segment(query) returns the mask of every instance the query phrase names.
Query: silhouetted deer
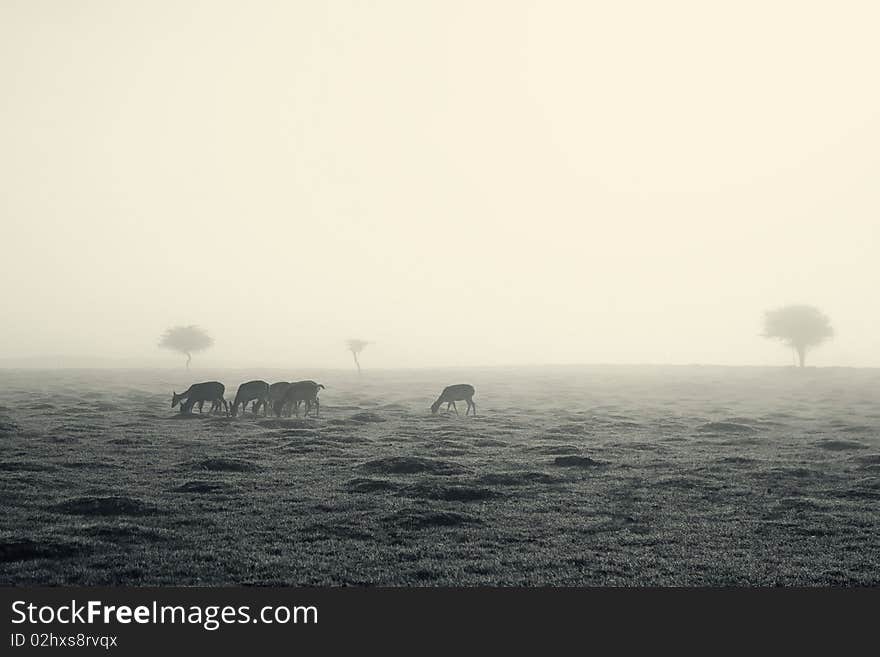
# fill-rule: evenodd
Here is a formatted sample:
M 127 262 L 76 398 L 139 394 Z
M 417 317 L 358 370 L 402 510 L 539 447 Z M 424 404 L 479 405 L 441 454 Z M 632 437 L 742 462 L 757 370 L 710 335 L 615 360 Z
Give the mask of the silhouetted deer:
M 280 402 L 283 405 L 284 396 L 292 383 L 287 382 L 277 382 L 270 385 L 269 390 L 269 405 L 274 411 Z M 277 411 L 275 415 L 279 415 Z
M 305 416 L 309 414 L 313 404 L 315 408 L 315 415 L 318 416 L 320 407 L 318 396 L 318 392 L 326 387 L 311 380 L 307 380 L 290 383 L 282 399 L 275 402 L 274 409 L 276 415 L 280 416 L 284 408 L 289 405 L 288 416 L 292 410 L 299 418 L 299 407 L 302 402 L 306 403 Z
M 205 401 L 211 401 L 212 405 L 209 412 L 218 411 L 225 406 L 228 413 L 229 407 L 224 397 L 225 390 L 225 386 L 219 382 L 213 381 L 193 384 L 183 393 L 178 394 L 173 391 L 172 402 L 172 409 L 179 403 L 181 404 L 181 413 L 189 413 L 195 404 L 198 404 L 200 413 L 202 413 L 203 405 Z
M 457 407 L 454 402 L 465 400 L 468 405 L 466 412 L 466 417 L 471 408 L 475 417 L 476 413 L 476 406 L 472 399 L 475 392 L 474 386 L 467 384 L 456 384 L 445 388 L 438 399 L 432 404 L 431 408 L 432 414 L 436 414 L 440 406 L 445 402 L 449 411 L 450 404 L 458 415 Z
M 231 413 L 233 417 L 237 416 L 238 405 L 242 406 L 242 414 L 244 414 L 248 403 L 253 401 L 253 412 L 255 417 L 261 405 L 265 408 L 268 403 L 269 397 L 269 384 L 261 380 L 255 380 L 241 384 L 238 389 L 232 406 Z

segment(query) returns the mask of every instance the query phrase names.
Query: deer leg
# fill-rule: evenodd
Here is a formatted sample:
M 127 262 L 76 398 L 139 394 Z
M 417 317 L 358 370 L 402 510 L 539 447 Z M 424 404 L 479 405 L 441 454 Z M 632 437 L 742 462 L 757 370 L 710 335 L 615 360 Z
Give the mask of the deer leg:
M 457 407 L 454 401 L 452 402 L 452 406 L 457 416 L 458 414 L 459 416 L 459 412 L 457 411 Z

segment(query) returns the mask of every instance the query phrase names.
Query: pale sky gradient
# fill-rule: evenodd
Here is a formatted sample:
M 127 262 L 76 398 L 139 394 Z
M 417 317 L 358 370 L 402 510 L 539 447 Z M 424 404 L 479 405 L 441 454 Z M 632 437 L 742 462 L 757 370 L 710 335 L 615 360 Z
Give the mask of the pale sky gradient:
M 4 0 L 0 3 L 0 273 L 5 287 L 0 322 L 0 358 L 57 353 L 181 361 L 155 345 L 168 325 L 200 323 L 216 338 L 216 346 L 199 359 L 204 364 L 350 366 L 343 340 L 351 336 L 374 340 L 361 357 L 364 367 L 569 363 L 640 363 L 792 364 L 790 352 L 759 337 L 762 311 L 787 303 L 812 303 L 830 314 L 838 336 L 807 360 L 814 365 L 880 366 L 880 84 L 880 3 L 869 1 L 455 1 L 175 2 Z

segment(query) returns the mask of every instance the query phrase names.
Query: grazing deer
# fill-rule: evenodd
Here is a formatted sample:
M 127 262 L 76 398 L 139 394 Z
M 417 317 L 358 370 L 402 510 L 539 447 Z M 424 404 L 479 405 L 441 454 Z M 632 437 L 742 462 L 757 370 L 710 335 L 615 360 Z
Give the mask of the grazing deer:
M 277 382 L 270 385 L 269 390 L 269 405 L 274 411 L 280 404 L 283 405 L 283 401 L 286 393 L 292 383 L 286 382 Z M 276 415 L 280 415 L 277 410 L 276 411 Z
M 213 381 L 193 384 L 183 393 L 178 394 L 173 391 L 172 402 L 172 409 L 180 402 L 181 407 L 180 412 L 183 414 L 190 413 L 194 405 L 198 404 L 200 414 L 203 410 L 203 405 L 205 401 L 211 401 L 212 405 L 209 412 L 213 412 L 220 409 L 225 406 L 228 414 L 229 409 L 228 404 L 224 398 L 225 386 L 219 382 Z
M 468 384 L 458 384 L 446 387 L 438 398 L 431 406 L 432 414 L 437 414 L 439 407 L 445 402 L 449 411 L 450 404 L 458 416 L 457 408 L 455 405 L 455 401 L 466 401 L 468 406 L 466 412 L 466 417 L 472 408 L 474 416 L 476 416 L 476 406 L 473 401 L 473 397 L 475 390 L 473 386 Z
M 301 403 L 305 401 L 306 407 L 305 414 L 307 417 L 313 406 L 315 407 L 315 415 L 318 416 L 320 407 L 318 396 L 318 392 L 326 387 L 311 380 L 307 380 L 290 383 L 285 392 L 284 396 L 280 401 L 276 401 L 274 408 L 276 415 L 280 415 L 286 405 L 291 407 L 288 416 L 292 410 L 299 418 L 299 408 Z
M 261 380 L 255 380 L 241 384 L 238 389 L 231 410 L 231 415 L 236 418 L 239 405 L 242 407 L 242 414 L 244 414 L 248 403 L 253 401 L 253 412 L 255 417 L 261 405 L 265 408 L 268 403 L 269 395 L 269 384 Z

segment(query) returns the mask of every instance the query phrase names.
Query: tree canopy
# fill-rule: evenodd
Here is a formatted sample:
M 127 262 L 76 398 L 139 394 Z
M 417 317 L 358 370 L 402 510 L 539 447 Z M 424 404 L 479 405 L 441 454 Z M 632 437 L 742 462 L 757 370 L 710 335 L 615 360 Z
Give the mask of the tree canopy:
M 189 368 L 192 357 L 191 353 L 202 351 L 212 346 L 214 342 L 213 338 L 202 329 L 196 325 L 191 325 L 187 326 L 178 326 L 167 329 L 160 339 L 159 346 L 165 348 L 187 355 L 186 367 Z
M 346 342 L 348 348 L 352 354 L 359 373 L 360 373 L 361 369 L 359 362 L 358 356 L 363 349 L 369 344 L 369 342 L 361 339 L 348 339 Z
M 798 354 L 800 366 L 803 368 L 807 351 L 833 337 L 834 331 L 827 316 L 815 307 L 807 305 L 791 305 L 764 312 L 764 337 L 778 339 L 794 349 Z

